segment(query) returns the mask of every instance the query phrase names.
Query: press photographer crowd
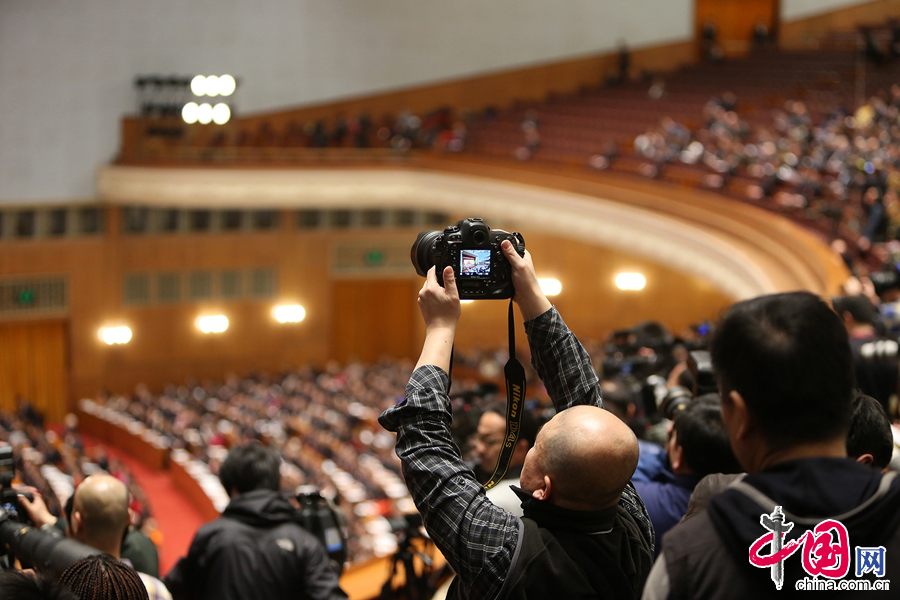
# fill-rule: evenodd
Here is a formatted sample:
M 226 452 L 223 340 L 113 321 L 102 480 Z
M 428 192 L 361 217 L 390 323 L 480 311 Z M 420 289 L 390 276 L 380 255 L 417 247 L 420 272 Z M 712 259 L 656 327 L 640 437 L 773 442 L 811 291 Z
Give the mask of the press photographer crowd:
M 82 437 L 73 414 L 62 427 L 45 428 L 41 414 L 23 398 L 16 415 L 0 415 L 0 541 L 5 549 L 0 599 L 203 598 L 346 598 L 339 579 L 346 565 L 392 555 L 395 574 L 402 563 L 407 583 L 394 591 L 389 576 L 383 597 L 432 598 L 444 576 L 455 575 L 440 593 L 452 598 L 612 597 L 617 598 L 755 598 L 798 591 L 807 574 L 848 582 L 834 592 L 848 596 L 856 590 L 889 590 L 891 574 L 900 572 L 900 427 L 898 421 L 900 271 L 891 269 L 848 282 L 846 295 L 826 300 L 802 291 L 740 301 L 719 318 L 675 335 L 660 323 L 646 322 L 613 333 L 604 343 L 580 342 L 542 291 L 523 235 L 494 229 L 472 217 L 443 229 L 421 232 L 410 250 L 413 267 L 426 280 L 417 298 L 427 335 L 415 366 L 401 361 L 301 369 L 274 377 L 231 378 L 223 383 L 172 387 L 157 395 L 142 387 L 131 397 L 103 395 L 97 403 L 158 433 L 172 449 L 182 449 L 217 475 L 230 500 L 219 518 L 199 528 L 186 555 L 165 575 L 159 571 L 158 534 L 149 511 L 154 492 L 139 489 L 125 466 Z M 510 299 L 509 347 L 454 357 L 454 338 L 464 298 Z M 529 369 L 517 360 L 513 303 L 525 324 Z M 809 550 L 829 527 L 843 533 L 828 543 L 831 555 Z M 425 549 L 433 542 L 452 571 L 437 570 Z M 780 541 L 760 530 L 761 523 L 794 535 Z M 850 571 L 851 540 L 858 553 Z

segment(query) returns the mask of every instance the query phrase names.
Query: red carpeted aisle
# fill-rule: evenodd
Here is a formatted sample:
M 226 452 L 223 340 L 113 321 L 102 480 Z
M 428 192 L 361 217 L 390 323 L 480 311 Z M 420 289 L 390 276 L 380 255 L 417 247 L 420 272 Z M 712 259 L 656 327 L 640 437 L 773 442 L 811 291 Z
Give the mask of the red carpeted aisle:
M 108 455 L 118 458 L 128 466 L 134 478 L 143 489 L 148 498 L 151 514 L 156 520 L 163 537 L 162 544 L 159 548 L 160 566 L 160 573 L 163 577 L 172 568 L 179 558 L 185 555 L 196 530 L 205 522 L 200 513 L 189 500 L 174 485 L 168 471 L 153 471 L 128 455 L 114 448 L 88 440 L 84 441 L 90 445 L 99 445 L 105 447 Z

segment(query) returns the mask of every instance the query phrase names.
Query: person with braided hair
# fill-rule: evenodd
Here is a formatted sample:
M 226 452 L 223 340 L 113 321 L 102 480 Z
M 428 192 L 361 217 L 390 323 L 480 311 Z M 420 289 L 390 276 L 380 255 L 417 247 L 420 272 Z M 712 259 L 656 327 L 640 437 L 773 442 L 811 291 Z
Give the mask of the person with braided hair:
M 71 591 L 48 578 L 28 572 L 15 571 L 0 572 L 0 597 L 4 600 L 79 600 Z
M 76 561 L 60 575 L 60 582 L 72 591 L 81 600 L 149 600 L 148 592 L 137 572 L 124 563 L 107 554 L 98 554 Z

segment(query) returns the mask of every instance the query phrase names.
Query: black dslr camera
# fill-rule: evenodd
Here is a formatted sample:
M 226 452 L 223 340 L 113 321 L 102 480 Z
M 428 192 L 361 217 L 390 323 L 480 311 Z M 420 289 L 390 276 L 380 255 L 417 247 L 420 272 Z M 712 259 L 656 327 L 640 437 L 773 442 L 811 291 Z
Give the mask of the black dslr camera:
M 429 230 L 420 232 L 411 249 L 411 260 L 418 274 L 424 277 L 432 266 L 436 267 L 437 281 L 443 286 L 443 270 L 450 265 L 455 271 L 459 299 L 509 299 L 514 293 L 509 262 L 503 254 L 500 245 L 506 239 L 513 244 L 520 256 L 524 256 L 525 246 L 523 237 L 518 232 L 511 233 L 501 230 L 493 230 L 479 218 L 469 218 L 447 227 L 443 231 Z

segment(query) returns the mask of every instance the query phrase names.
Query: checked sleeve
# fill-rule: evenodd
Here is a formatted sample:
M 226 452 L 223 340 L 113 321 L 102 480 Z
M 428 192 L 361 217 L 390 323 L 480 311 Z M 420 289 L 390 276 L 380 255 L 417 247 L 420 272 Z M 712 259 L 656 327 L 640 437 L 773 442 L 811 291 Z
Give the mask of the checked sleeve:
M 473 600 L 491 600 L 498 595 L 511 565 L 520 537 L 521 520 L 491 503 L 486 497 L 484 489 L 464 462 L 450 432 L 451 410 L 447 391 L 449 380 L 447 373 L 433 365 L 424 365 L 414 372 L 407 387 L 404 400 L 384 412 L 378 420 L 385 429 L 397 433 L 396 452 L 401 461 L 405 481 L 430 536 L 457 574 L 460 596 Z

